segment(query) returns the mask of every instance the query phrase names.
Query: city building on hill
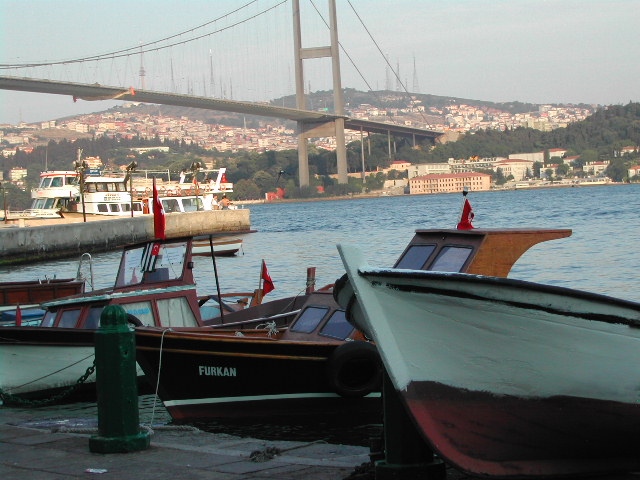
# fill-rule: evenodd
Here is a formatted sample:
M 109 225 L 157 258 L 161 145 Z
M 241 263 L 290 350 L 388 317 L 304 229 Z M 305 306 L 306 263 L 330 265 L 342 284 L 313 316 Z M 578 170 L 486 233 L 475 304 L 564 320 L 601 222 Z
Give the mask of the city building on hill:
M 566 154 L 567 150 L 565 149 L 558 148 L 548 149 L 549 157 L 551 158 L 556 157 L 563 158 Z
M 493 167 L 496 172 L 499 167 L 505 177 L 513 176 L 513 180 L 519 181 L 533 175 L 533 166 L 534 162 L 533 160 L 517 159 L 508 159 L 502 161 L 496 162 Z
M 435 174 L 450 174 L 452 170 L 451 166 L 447 163 L 421 163 L 419 164 L 411 164 L 407 169 L 409 179 L 415 177 L 428 175 Z
M 99 169 L 101 168 L 103 164 L 100 158 L 98 157 L 86 157 L 82 160 L 84 160 L 90 169 Z
M 609 165 L 609 161 L 596 161 L 594 162 L 588 162 L 583 166 L 583 170 L 586 174 L 595 175 L 599 175 L 604 174 L 605 170 Z
M 523 153 L 519 153 L 511 154 L 507 157 L 510 159 L 526 160 L 530 160 L 533 162 L 539 162 L 544 163 L 544 151 L 539 152 Z
M 26 168 L 19 167 L 15 167 L 9 170 L 9 181 L 13 182 L 17 182 L 27 177 L 27 173 L 28 173 Z
M 633 166 L 628 169 L 628 177 L 630 178 L 640 175 L 640 165 L 636 165 L 634 166 Z
M 471 191 L 481 191 L 490 189 L 491 175 L 484 173 L 456 173 L 454 174 L 431 174 L 410 178 L 409 181 L 410 194 L 456 193 L 461 192 L 466 188 Z
M 475 156 L 468 159 L 457 159 L 449 158 L 448 163 L 451 167 L 451 173 L 461 173 L 478 171 L 476 169 L 494 169 L 494 166 L 498 161 L 507 160 L 503 157 L 494 157 L 482 158 Z

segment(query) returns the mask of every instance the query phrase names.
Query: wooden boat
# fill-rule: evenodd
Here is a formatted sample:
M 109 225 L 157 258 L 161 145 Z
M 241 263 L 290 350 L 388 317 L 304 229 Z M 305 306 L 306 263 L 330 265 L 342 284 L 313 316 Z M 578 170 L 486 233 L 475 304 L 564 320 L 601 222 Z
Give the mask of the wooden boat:
M 47 301 L 40 305 L 46 312 L 40 326 L 3 327 L 0 339 L 0 390 L 15 395 L 48 396 L 55 390 L 73 385 L 92 363 L 93 353 L 94 331 L 98 327 L 101 313 L 105 306 L 115 304 L 122 306 L 129 314 L 132 324 L 168 327 L 200 327 L 204 325 L 200 309 L 209 298 L 198 297 L 192 271 L 191 238 L 181 238 L 135 244 L 124 249 L 114 287 Z
M 240 238 L 217 238 L 212 241 L 215 256 L 232 256 L 237 254 L 237 252 L 241 250 L 243 240 Z M 211 256 L 211 244 L 208 238 L 195 237 L 193 241 L 193 250 L 192 252 L 194 256 Z
M 420 431 L 442 458 L 472 475 L 522 478 L 596 475 L 640 469 L 640 460 L 635 447 L 640 439 L 640 406 L 638 402 L 640 347 L 640 304 L 581 291 L 492 276 L 451 272 L 370 268 L 356 249 L 342 245 L 339 249 L 349 277 L 339 281 L 334 292 L 340 304 L 347 308 L 347 317 L 375 341 L 390 379 Z M 431 253 L 438 258 L 438 249 Z
M 379 392 L 379 385 L 373 388 L 372 345 L 365 342 L 358 332 L 344 326 L 342 335 L 327 335 L 324 327 L 331 328 L 333 316 L 344 317 L 344 309 L 337 305 L 328 291 L 319 291 L 303 298 L 281 299 L 233 313 L 230 308 L 224 317 L 225 329 L 233 322 L 234 329 L 223 331 L 190 331 L 141 328 L 136 329 L 137 358 L 146 375 L 159 385 L 158 393 L 173 418 L 182 421 L 195 418 L 240 415 L 259 415 L 326 408 L 346 408 L 350 403 L 364 409 L 364 404 L 380 406 L 371 394 Z M 440 257 L 437 265 L 452 264 L 463 259 L 457 268 L 462 271 L 482 271 L 497 275 L 506 275 L 514 262 L 530 247 L 538 242 L 570 235 L 569 230 L 505 231 L 418 230 L 396 264 L 429 269 L 431 254 L 437 249 L 448 253 Z M 356 361 L 360 352 L 345 354 L 354 356 L 351 382 L 357 395 L 336 387 L 334 358 L 344 354 L 333 353 L 353 349 L 361 349 L 367 357 Z M 246 330 L 269 322 L 275 323 L 270 336 L 264 330 L 245 335 Z M 300 329 L 310 315 L 316 323 L 306 331 Z M 504 253 L 496 262 L 490 254 L 499 248 Z M 224 368 L 233 368 L 237 376 L 224 376 Z M 362 396 L 360 404 L 352 401 L 354 396 Z M 346 339 L 357 339 L 361 341 L 347 343 Z M 244 337 L 236 336 L 236 332 L 244 333 Z M 222 375 L 216 374 L 222 368 Z
M 280 315 L 229 323 L 209 331 L 205 329 L 161 329 L 149 327 L 136 328 L 136 353 L 138 362 L 153 386 L 159 385 L 158 394 L 174 420 L 182 421 L 211 417 L 261 417 L 272 415 L 341 411 L 379 411 L 380 366 L 375 347 L 347 322 L 342 309 L 337 308 L 330 290 L 313 292 L 296 302 L 290 301 Z M 279 329 L 277 321 L 290 327 Z M 294 314 L 293 322 L 284 318 Z M 268 301 L 261 307 L 272 308 Z M 250 308 L 238 314 L 249 314 Z
M 76 278 L 60 279 L 47 279 L 42 280 L 7 282 L 0 283 L 0 325 L 14 325 L 18 316 L 17 308 L 20 308 L 20 316 L 24 322 L 39 322 L 44 314 L 44 310 L 39 307 L 39 303 L 57 298 L 80 293 L 84 290 L 84 281 Z

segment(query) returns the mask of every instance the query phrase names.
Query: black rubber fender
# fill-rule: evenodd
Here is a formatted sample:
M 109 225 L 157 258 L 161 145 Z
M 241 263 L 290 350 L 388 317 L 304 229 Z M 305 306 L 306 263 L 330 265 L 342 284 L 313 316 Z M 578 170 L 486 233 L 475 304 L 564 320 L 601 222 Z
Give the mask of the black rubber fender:
M 327 378 L 332 389 L 341 396 L 349 398 L 363 397 L 373 392 L 381 390 L 382 368 L 380 358 L 376 348 L 372 343 L 361 341 L 351 341 L 341 345 L 332 353 L 327 362 Z
M 133 315 L 128 313 L 127 316 L 127 322 L 135 327 L 139 327 L 143 326 L 143 324 L 140 320 L 140 319 Z

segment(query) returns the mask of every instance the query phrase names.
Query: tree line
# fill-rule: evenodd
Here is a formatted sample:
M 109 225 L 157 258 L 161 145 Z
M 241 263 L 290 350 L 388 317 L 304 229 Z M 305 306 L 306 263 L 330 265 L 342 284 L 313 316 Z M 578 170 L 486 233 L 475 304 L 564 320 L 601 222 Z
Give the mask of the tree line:
M 177 173 L 188 168 L 195 161 L 206 162 L 217 167 L 227 167 L 227 179 L 235 184 L 233 197 L 240 200 L 264 198 L 264 194 L 280 187 L 285 189 L 289 198 L 304 198 L 322 195 L 343 195 L 381 188 L 384 180 L 401 176 L 399 172 L 370 174 L 363 183 L 361 178 L 349 178 L 349 184 L 340 184 L 329 176 L 337 173 L 336 152 L 310 146 L 309 151 L 310 186 L 298 186 L 298 159 L 296 150 L 256 152 L 249 151 L 231 152 L 210 151 L 183 141 L 163 141 L 158 137 L 149 139 L 104 136 L 87 139 L 52 141 L 29 152 L 19 151 L 13 156 L 0 159 L 0 167 L 6 175 L 13 166 L 26 167 L 28 171 L 27 188 L 33 188 L 37 183 L 40 172 L 46 170 L 71 170 L 79 148 L 85 156 L 99 157 L 105 165 L 120 166 L 136 161 L 139 169 L 168 170 Z M 372 134 L 365 143 L 365 170 L 370 171 L 388 167 L 395 160 L 422 163 L 446 162 L 448 158 L 493 157 L 506 157 L 511 153 L 544 151 L 553 148 L 566 148 L 569 156 L 580 155 L 579 165 L 587 161 L 610 160 L 611 164 L 607 174 L 617 181 L 623 180 L 629 166 L 638 162 L 638 154 L 621 157 L 619 153 L 623 146 L 640 146 L 640 103 L 631 103 L 600 109 L 587 119 L 549 132 L 544 132 L 524 127 L 503 131 L 487 130 L 467 134 L 457 141 L 434 147 L 427 143 L 419 144 L 415 149 L 408 140 L 399 138 L 394 141 L 393 155 L 388 154 L 387 136 Z M 348 172 L 360 172 L 362 168 L 361 143 L 357 141 L 347 144 Z M 169 152 L 151 151 L 144 153 L 134 152 L 131 147 L 169 146 Z M 25 206 L 15 208 L 27 208 L 29 201 L 27 192 Z M 535 169 L 544 169 L 546 165 L 540 164 Z M 13 197 L 21 197 L 17 191 Z

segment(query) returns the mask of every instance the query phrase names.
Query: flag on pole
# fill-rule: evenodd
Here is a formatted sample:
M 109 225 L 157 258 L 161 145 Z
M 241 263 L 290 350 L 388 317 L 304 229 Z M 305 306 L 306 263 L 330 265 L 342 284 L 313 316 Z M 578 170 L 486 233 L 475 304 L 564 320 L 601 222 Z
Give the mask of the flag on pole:
M 261 276 L 263 295 L 265 295 L 275 289 L 273 282 L 268 272 L 266 264 L 263 259 L 261 270 Z
M 164 212 L 162 204 L 159 199 L 157 190 L 155 176 L 153 179 L 153 198 L 152 200 L 153 204 L 154 226 L 154 232 L 155 238 L 160 239 L 166 239 L 166 234 L 165 229 L 166 225 Z
M 463 209 L 460 221 L 457 226 L 457 229 L 471 229 L 475 228 L 472 223 L 474 216 L 471 205 L 467 198 L 465 198 L 464 203 Z

